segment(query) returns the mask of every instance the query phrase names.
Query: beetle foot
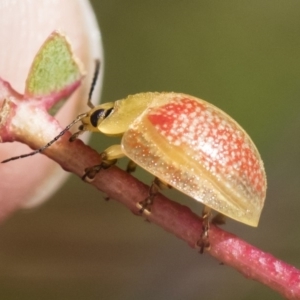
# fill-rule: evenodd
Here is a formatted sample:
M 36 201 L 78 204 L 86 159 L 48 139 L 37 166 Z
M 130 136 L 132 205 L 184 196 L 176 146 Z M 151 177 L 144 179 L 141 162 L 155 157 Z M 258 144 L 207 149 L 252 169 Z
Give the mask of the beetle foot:
M 139 213 L 141 214 L 150 215 L 151 211 L 151 207 L 153 203 L 153 201 L 155 197 L 158 192 L 159 188 L 159 182 L 160 182 L 158 178 L 155 178 L 151 185 L 149 189 L 148 196 L 147 198 L 142 201 L 137 203 L 137 208 L 139 209 Z
M 200 249 L 199 251 L 202 255 L 206 249 L 206 251 L 210 250 L 209 232 L 209 222 L 208 218 L 206 222 L 205 218 L 203 221 L 201 238 L 197 241 L 197 247 L 198 245 Z
M 202 254 L 203 254 L 205 249 L 207 252 L 210 248 L 209 235 L 210 223 L 209 219 L 211 214 L 211 210 L 209 207 L 205 206 L 202 213 L 202 220 L 203 218 L 202 225 L 202 232 L 201 237 L 197 242 L 197 246 L 201 249 L 198 251 Z
M 205 207 L 202 214 L 203 221 L 202 226 L 202 231 L 201 238 L 198 240 L 196 244 L 199 248 L 199 252 L 203 255 L 204 251 L 209 251 L 210 249 L 209 233 L 210 227 L 210 223 L 209 218 L 211 214 L 209 208 Z M 220 225 L 225 224 L 226 217 L 223 214 L 219 213 L 214 217 L 212 218 L 211 223 L 213 224 Z
M 101 169 L 107 169 L 111 166 L 117 163 L 117 159 L 109 160 L 107 160 L 107 156 L 106 152 L 102 152 L 100 155 L 102 160 L 101 164 L 96 165 L 85 169 L 85 173 L 82 177 L 82 180 L 88 182 L 92 182 Z
M 206 251 L 209 251 L 210 249 L 210 244 L 208 232 L 209 231 L 207 228 L 205 231 L 204 229 L 200 239 L 198 240 L 196 244 L 199 249 L 199 253 L 203 254 L 205 250 Z
M 139 213 L 141 214 L 145 214 L 147 216 L 151 214 L 151 208 L 153 201 L 153 197 L 149 197 L 151 196 L 148 197 L 144 200 L 140 202 L 137 203 L 137 208 L 139 209 Z
M 200 237 L 202 238 L 198 240 L 196 246 L 197 244 L 197 246 L 199 249 L 199 253 L 202 254 L 205 252 L 203 251 L 209 251 L 210 249 L 210 243 L 208 239 L 208 237 L 206 241 L 204 237 Z
M 92 167 L 90 167 L 85 169 L 85 173 L 82 177 L 82 180 L 88 182 L 92 182 L 99 171 L 103 168 L 102 164 L 98 164 L 100 165 L 96 165 Z

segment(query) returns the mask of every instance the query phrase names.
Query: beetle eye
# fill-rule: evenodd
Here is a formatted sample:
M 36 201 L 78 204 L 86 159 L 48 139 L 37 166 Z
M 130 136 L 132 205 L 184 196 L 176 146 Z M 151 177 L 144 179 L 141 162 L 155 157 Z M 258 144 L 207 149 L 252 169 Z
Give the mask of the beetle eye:
M 98 109 L 100 110 L 96 110 L 91 114 L 90 119 L 90 123 L 93 125 L 91 126 L 97 127 L 98 121 L 101 117 L 102 119 L 105 111 L 104 109 Z
M 109 116 L 113 110 L 113 108 L 109 108 L 111 109 L 100 109 L 96 110 L 91 114 L 90 118 L 90 122 L 92 126 L 97 127 L 99 119 L 101 119 L 103 120 Z

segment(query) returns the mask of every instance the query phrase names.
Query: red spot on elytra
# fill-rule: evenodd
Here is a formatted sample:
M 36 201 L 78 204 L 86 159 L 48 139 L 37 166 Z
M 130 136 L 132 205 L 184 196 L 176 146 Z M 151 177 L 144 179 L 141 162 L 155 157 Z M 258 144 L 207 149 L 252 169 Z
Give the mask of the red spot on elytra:
M 162 136 L 163 135 L 169 143 L 179 147 L 183 144 L 195 153 L 193 157 L 208 169 L 213 167 L 217 173 L 227 176 L 232 174 L 243 178 L 247 178 L 247 182 L 258 192 L 264 192 L 265 187 L 264 176 L 256 150 L 247 134 L 226 114 L 208 103 L 197 101 L 194 99 L 176 97 L 166 104 L 152 109 L 148 115 L 148 119 Z

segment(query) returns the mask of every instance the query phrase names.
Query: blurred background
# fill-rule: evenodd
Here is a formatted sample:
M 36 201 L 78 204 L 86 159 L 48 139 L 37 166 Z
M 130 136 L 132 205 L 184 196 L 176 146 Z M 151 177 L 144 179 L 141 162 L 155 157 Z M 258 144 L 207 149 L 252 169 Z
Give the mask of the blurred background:
M 209 101 L 224 110 L 242 125 L 255 142 L 265 163 L 268 180 L 268 190 L 266 202 L 258 229 L 229 220 L 224 228 L 250 243 L 300 269 L 299 201 L 300 193 L 299 173 L 300 159 L 300 103 L 300 4 L 299 0 L 209 1 L 154 0 L 150 1 L 92 0 L 102 33 L 105 55 L 105 70 L 102 101 L 113 101 L 138 92 L 155 91 L 171 91 L 187 93 Z M 207 255 L 200 255 L 175 237 L 133 215 L 121 205 L 112 200 L 108 202 L 94 189 L 72 175 L 65 186 L 45 204 L 35 209 L 18 212 L 0 227 L 0 294 L 3 299 L 196 299 L 282 299 L 279 295 L 259 283 L 248 280 L 234 270 L 222 265 Z M 168 196 L 189 206 L 196 212 L 201 212 L 202 206 L 174 191 L 167 191 Z M 94 133 L 91 145 L 100 151 L 110 144 L 109 140 Z M 135 176 L 147 183 L 151 183 L 151 177 L 139 169 Z

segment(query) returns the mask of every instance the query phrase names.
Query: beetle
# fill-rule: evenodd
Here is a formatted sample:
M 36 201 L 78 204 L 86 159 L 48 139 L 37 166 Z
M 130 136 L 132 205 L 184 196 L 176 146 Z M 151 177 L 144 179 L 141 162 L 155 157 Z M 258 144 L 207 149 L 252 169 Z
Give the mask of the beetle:
M 111 146 L 101 154 L 104 160 L 103 167 L 107 167 L 121 157 L 126 156 L 136 164 L 152 174 L 161 181 L 224 215 L 248 225 L 256 227 L 263 207 L 266 194 L 266 177 L 263 163 L 256 147 L 246 132 L 227 114 L 213 105 L 205 101 L 189 95 L 178 93 L 153 93 L 149 92 L 132 95 L 124 99 L 96 106 L 80 119 L 82 123 L 74 137 L 84 131 L 100 132 L 108 136 L 122 136 L 120 144 Z

